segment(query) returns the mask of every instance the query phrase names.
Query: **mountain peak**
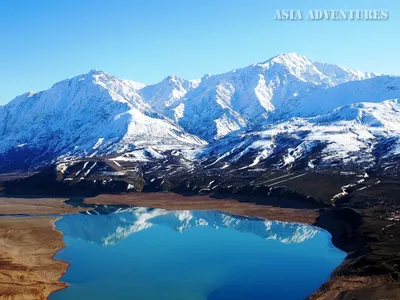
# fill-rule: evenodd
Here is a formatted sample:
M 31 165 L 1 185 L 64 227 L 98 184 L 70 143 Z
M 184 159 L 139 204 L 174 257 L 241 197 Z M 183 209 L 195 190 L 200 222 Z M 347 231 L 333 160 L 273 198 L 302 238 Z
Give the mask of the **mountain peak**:
M 271 60 L 281 59 L 284 60 L 296 60 L 309 59 L 305 56 L 294 52 L 290 52 L 286 53 L 281 53 L 271 58 Z
M 104 73 L 103 71 L 95 68 L 93 69 L 92 69 L 87 73 L 89 74 Z
M 318 82 L 323 81 L 326 76 L 319 71 L 314 65 L 312 61 L 305 56 L 295 53 L 283 53 L 269 59 L 266 61 L 252 65 L 252 67 L 256 67 L 260 68 L 264 70 L 270 70 L 274 73 L 284 74 L 286 71 L 297 77 L 303 81 L 311 81 L 315 83 Z
M 111 75 L 101 70 L 97 69 L 92 69 L 87 73 L 80 75 L 83 76 L 88 77 L 101 76 L 111 76 Z
M 51 88 L 63 88 L 70 87 L 72 86 L 85 84 L 91 82 L 91 83 L 103 85 L 103 83 L 107 82 L 112 81 L 116 78 L 108 74 L 103 71 L 95 69 L 91 69 L 88 73 L 81 74 L 77 76 L 54 83 Z
M 185 81 L 185 79 L 181 78 L 174 74 L 172 74 L 164 78 L 163 82 L 174 83 L 172 84 L 181 83 Z
M 275 56 L 271 58 L 264 62 L 264 64 L 267 63 L 277 63 L 286 65 L 290 65 L 290 66 L 298 64 L 312 64 L 311 60 L 307 58 L 307 57 L 300 54 L 291 52 L 292 53 L 282 53 Z
M 88 76 L 93 77 L 101 76 L 110 77 L 115 77 L 110 74 L 98 69 L 94 69 L 90 70 L 87 74 L 84 75 Z

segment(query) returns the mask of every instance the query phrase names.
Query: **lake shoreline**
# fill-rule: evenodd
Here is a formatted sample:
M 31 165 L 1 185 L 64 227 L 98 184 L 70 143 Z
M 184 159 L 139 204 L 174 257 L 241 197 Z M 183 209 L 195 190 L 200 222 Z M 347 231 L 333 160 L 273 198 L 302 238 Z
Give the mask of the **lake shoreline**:
M 68 263 L 55 259 L 56 253 L 64 247 L 62 233 L 55 229 L 54 223 L 59 218 L 53 217 L 32 216 L 34 217 L 4 217 L 0 218 L 0 234 L 1 238 L 0 267 L 0 295 L 6 299 L 47 299 L 49 295 L 53 292 L 66 288 L 67 284 L 60 281 L 60 279 L 65 273 L 68 267 Z
M 83 204 L 114 204 L 153 207 L 162 208 L 170 210 L 203 210 L 218 210 L 237 215 L 257 217 L 280 221 L 310 224 L 326 229 L 331 233 L 333 244 L 338 248 L 345 251 L 348 255 L 345 261 L 335 269 L 330 278 L 323 286 L 308 298 L 311 299 L 347 299 L 347 295 L 364 296 L 368 293 L 373 293 L 378 296 L 385 295 L 395 295 L 390 299 L 395 299 L 399 287 L 395 280 L 388 276 L 372 276 L 356 274 L 348 275 L 349 270 L 354 271 L 354 265 L 360 258 L 354 255 L 357 249 L 351 249 L 344 244 L 340 246 L 343 233 L 343 225 L 350 220 L 344 220 L 343 216 L 335 216 L 332 209 L 307 209 L 299 207 L 294 208 L 263 205 L 256 205 L 257 199 L 246 199 L 246 203 L 231 195 L 221 196 L 217 198 L 209 196 L 184 195 L 165 192 L 159 193 L 138 193 L 115 195 L 102 195 L 84 200 Z M 3 205 L 9 209 L 5 212 L 14 213 L 43 214 L 44 211 L 63 214 L 76 212 L 83 209 L 64 204 L 65 199 L 49 200 L 48 198 L 36 199 L 8 198 L 0 198 L 0 209 Z M 65 270 L 61 275 L 53 276 L 52 281 L 62 284 L 59 280 L 67 270 L 69 264 L 53 259 L 57 252 L 64 247 L 61 232 L 57 242 L 61 242 L 61 247 L 54 249 L 50 259 L 55 263 L 65 263 Z M 21 293 L 16 293 L 8 299 L 22 299 Z M 48 229 L 41 229 L 45 232 L 50 230 L 59 232 L 49 224 Z M 31 298 L 34 299 L 46 299 L 48 295 L 42 294 L 41 298 Z M 32 200 L 36 201 L 32 212 Z M 52 292 L 66 287 L 65 285 L 50 292 Z M 41 247 L 46 244 L 39 241 Z M 350 213 L 349 218 L 354 218 Z M 2 220 L 11 217 L 3 217 Z M 14 202 L 16 207 L 12 208 Z M 4 260 L 0 256 L 0 261 Z
M 221 194 L 211 195 L 199 195 L 195 193 L 185 194 L 176 194 L 168 192 L 154 192 L 152 193 L 136 193 L 117 195 L 109 195 L 103 194 L 96 197 L 84 199 L 87 204 L 120 204 L 153 207 L 175 210 L 182 209 L 215 209 L 233 214 L 257 217 L 280 221 L 310 224 L 326 230 L 332 235 L 332 242 L 334 246 L 346 252 L 347 256 L 343 263 L 334 270 L 328 281 L 308 298 L 313 300 L 350 299 L 400 299 L 400 284 L 397 269 L 396 258 L 392 263 L 394 257 L 398 256 L 398 250 L 399 246 L 394 238 L 400 234 L 397 224 L 381 217 L 382 211 L 375 206 L 360 208 L 359 200 L 356 196 L 332 207 L 328 206 L 321 208 L 310 208 L 308 203 L 300 199 L 285 199 L 284 206 L 275 201 L 270 204 L 262 196 Z
M 65 198 L 26 198 L 0 197 L 0 210 L 3 215 L 0 219 L 0 294 L 6 299 L 47 299 L 52 292 L 66 288 L 67 284 L 59 280 L 66 273 L 69 263 L 54 258 L 57 252 L 66 246 L 63 241 L 63 234 L 55 228 L 55 223 L 60 217 L 48 215 L 75 213 L 81 211 L 64 203 Z

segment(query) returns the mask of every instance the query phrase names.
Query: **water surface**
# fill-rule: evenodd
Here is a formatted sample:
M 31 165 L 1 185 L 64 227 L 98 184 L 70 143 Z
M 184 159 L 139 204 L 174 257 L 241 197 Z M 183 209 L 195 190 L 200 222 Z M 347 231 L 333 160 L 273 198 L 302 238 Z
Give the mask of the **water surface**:
M 56 258 L 67 261 L 71 264 L 67 272 L 61 279 L 69 284 L 68 288 L 51 295 L 50 300 L 79 299 L 139 299 L 181 300 L 288 299 L 303 299 L 326 281 L 335 267 L 339 265 L 345 257 L 345 253 L 333 247 L 329 233 L 313 226 L 234 216 L 215 211 L 168 211 L 160 209 L 136 208 L 126 208 L 105 214 L 97 215 L 80 214 L 66 215 L 56 223 L 56 227 L 64 233 L 64 240 L 66 247 L 57 254 Z

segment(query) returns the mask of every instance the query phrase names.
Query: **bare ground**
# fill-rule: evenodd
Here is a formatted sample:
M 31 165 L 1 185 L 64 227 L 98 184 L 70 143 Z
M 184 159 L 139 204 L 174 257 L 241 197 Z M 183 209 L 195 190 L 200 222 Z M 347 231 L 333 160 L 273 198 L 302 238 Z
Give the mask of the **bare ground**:
M 61 232 L 55 230 L 54 223 L 58 217 L 39 216 L 35 217 L 22 217 L 2 216 L 0 220 L 0 299 L 45 299 L 53 292 L 65 288 L 66 284 L 59 281 L 60 277 L 66 272 L 68 266 L 66 262 L 54 260 L 55 255 L 64 245 Z M 0 211 L 2 215 L 21 214 L 37 215 L 74 213 L 80 210 L 63 203 L 65 199 L 47 198 L 38 199 L 30 198 L 8 198 L 0 197 Z
M 67 284 L 59 282 L 59 278 L 66 272 L 68 265 L 66 262 L 53 260 L 53 258 L 57 251 L 64 247 L 61 232 L 55 230 L 54 225 L 56 218 L 48 217 L 26 217 L 22 218 L 14 217 L 2 217 L 0 220 L 0 299 L 47 299 L 50 293 L 65 288 Z

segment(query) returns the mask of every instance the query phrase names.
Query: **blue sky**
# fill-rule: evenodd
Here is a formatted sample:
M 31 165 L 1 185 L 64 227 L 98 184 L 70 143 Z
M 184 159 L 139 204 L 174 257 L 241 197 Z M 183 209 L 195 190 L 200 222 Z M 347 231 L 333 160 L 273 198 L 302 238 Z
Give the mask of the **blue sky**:
M 207 73 L 219 73 L 265 60 L 281 52 L 297 52 L 315 60 L 331 62 L 366 71 L 400 75 L 400 63 L 398 51 L 400 42 L 400 3 L 396 0 L 336 0 L 332 1 L 296 0 L 271 1 L 267 0 L 64 0 L 12 0 L 0 0 L 0 62 L 1 78 L 0 104 L 4 104 L 16 96 L 30 90 L 37 91 L 50 87 L 54 82 L 83 73 L 95 68 L 100 69 L 119 77 L 143 82 L 148 84 L 158 82 L 171 73 L 189 79 L 197 78 Z M 304 11 L 311 9 L 388 9 L 390 19 L 382 21 L 276 21 L 274 17 L 276 9 L 300 9 Z

